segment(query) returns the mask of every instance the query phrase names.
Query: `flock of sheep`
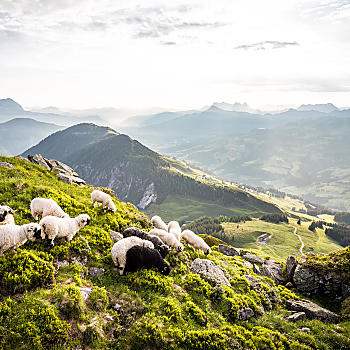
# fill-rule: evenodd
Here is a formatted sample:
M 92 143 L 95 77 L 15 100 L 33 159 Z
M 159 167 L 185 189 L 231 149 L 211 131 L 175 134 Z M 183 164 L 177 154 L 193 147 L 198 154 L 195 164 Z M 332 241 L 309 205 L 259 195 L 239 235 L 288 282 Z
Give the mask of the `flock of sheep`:
M 181 252 L 184 248 L 181 238 L 196 249 L 201 250 L 207 255 L 211 252 L 210 248 L 201 237 L 189 230 L 182 231 L 178 221 L 172 221 L 167 224 L 158 216 L 154 216 L 151 220 L 154 227 L 148 233 L 135 227 L 129 227 L 122 234 L 116 233 L 117 237 L 111 251 L 112 258 L 118 272 L 121 275 L 143 268 L 157 268 L 164 276 L 169 274 L 170 268 L 164 259 L 171 249 Z M 5 251 L 10 249 L 14 251 L 28 240 L 33 241 L 41 239 L 54 246 L 54 238 L 64 238 L 70 242 L 78 230 L 90 223 L 91 219 L 88 214 L 81 214 L 74 218 L 70 218 L 54 200 L 45 198 L 36 198 L 31 201 L 31 212 L 34 220 L 42 220 L 38 223 L 31 223 L 23 225 L 16 225 L 13 215 L 13 209 L 6 205 L 0 207 L 0 255 L 2 256 Z M 91 194 L 92 205 L 101 203 L 103 208 L 115 212 L 116 208 L 112 199 L 108 194 L 95 189 Z

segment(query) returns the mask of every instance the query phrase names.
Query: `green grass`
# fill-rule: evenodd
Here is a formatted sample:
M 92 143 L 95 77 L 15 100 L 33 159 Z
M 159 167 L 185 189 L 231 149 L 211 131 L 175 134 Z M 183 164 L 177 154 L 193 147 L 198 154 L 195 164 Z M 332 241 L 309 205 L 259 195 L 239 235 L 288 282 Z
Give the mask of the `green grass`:
M 265 245 L 257 244 L 257 237 L 263 233 L 270 233 L 272 237 L 268 244 L 288 251 L 295 254 L 300 255 L 299 249 L 301 245 L 297 236 L 293 233 L 294 229 L 291 225 L 297 228 L 297 232 L 302 238 L 305 245 L 303 252 L 305 254 L 311 251 L 308 247 L 313 247 L 312 253 L 326 253 L 343 248 L 333 240 L 325 235 L 324 230 L 318 229 L 314 232 L 308 230 L 309 223 L 307 221 L 298 226 L 295 219 L 289 219 L 290 224 L 283 223 L 279 224 L 268 223 L 257 219 L 237 224 L 233 223 L 222 223 L 226 233 L 234 235 L 234 245 L 239 248 L 250 249 L 272 256 L 278 259 L 284 259 L 292 254 Z
M 250 210 L 237 207 L 228 207 L 212 202 L 201 200 L 192 199 L 177 195 L 167 196 L 167 197 L 162 203 L 158 204 L 153 203 L 148 207 L 146 208 L 145 212 L 150 218 L 154 215 L 159 215 L 166 221 L 176 220 L 181 221 L 192 221 L 202 216 L 213 216 L 213 217 L 221 215 L 248 215 L 256 213 Z

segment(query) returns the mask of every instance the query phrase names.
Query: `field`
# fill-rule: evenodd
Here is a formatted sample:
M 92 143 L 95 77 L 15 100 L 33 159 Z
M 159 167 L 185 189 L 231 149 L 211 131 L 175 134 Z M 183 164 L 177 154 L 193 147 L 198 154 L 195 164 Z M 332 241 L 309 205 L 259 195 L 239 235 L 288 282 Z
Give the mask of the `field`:
M 293 253 L 300 256 L 299 248 L 301 244 L 298 238 L 294 233 L 294 227 L 297 227 L 297 232 L 301 237 L 305 245 L 303 250 L 304 254 L 311 253 L 327 253 L 342 248 L 339 244 L 325 235 L 324 230 L 316 228 L 316 232 L 308 231 L 309 222 L 302 222 L 301 225 L 297 225 L 297 221 L 293 219 L 289 219 L 290 224 L 275 224 L 266 222 L 256 219 L 252 221 L 237 223 L 222 223 L 226 233 L 231 233 L 234 237 L 234 246 L 241 248 L 254 250 L 264 254 L 272 256 L 277 259 L 285 259 Z M 269 246 L 257 244 L 257 237 L 264 233 L 268 233 L 272 235 L 271 239 L 268 243 Z
M 157 215 L 161 216 L 163 220 L 168 221 L 174 220 L 181 221 L 191 221 L 203 216 L 213 216 L 213 217 L 221 215 L 248 215 L 253 213 L 251 211 L 242 209 L 235 207 L 225 207 L 213 202 L 206 201 L 187 198 L 179 195 L 172 196 L 168 196 L 161 204 L 151 204 L 144 212 L 150 217 Z

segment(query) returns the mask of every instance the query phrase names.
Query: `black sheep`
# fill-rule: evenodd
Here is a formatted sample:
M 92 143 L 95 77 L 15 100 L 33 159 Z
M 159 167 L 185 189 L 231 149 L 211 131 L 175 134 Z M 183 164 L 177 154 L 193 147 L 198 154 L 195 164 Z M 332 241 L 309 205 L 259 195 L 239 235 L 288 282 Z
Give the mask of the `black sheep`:
M 136 236 L 142 239 L 147 240 L 152 242 L 156 250 L 158 250 L 163 258 L 165 258 L 169 252 L 170 250 L 168 246 L 164 244 L 164 242 L 158 237 L 154 235 L 152 235 L 136 227 L 130 227 L 126 229 L 125 228 L 123 235 L 124 238 L 132 236 Z
M 126 254 L 126 263 L 125 265 L 124 274 L 128 272 L 134 272 L 140 269 L 144 268 L 149 269 L 154 268 L 158 268 L 159 272 L 165 275 L 169 275 L 170 271 L 170 266 L 165 262 L 160 254 L 157 250 L 142 246 L 134 246 L 128 250 Z

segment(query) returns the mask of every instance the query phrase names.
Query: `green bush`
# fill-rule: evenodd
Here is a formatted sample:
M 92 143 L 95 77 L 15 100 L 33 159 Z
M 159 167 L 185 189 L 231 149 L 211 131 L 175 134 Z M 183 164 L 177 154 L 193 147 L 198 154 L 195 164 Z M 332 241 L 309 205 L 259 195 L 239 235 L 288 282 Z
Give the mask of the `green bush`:
M 185 277 L 182 284 L 184 289 L 187 291 L 190 291 L 204 296 L 209 297 L 213 290 L 213 289 L 209 283 L 205 281 L 197 274 L 192 273 L 188 273 Z
M 24 297 L 16 301 L 9 298 L 0 303 L 0 348 L 5 349 L 22 349 L 25 343 L 25 348 L 32 349 L 47 349 L 54 346 L 63 345 L 68 339 L 68 333 L 70 329 L 70 325 L 64 321 L 60 320 L 54 307 L 46 302 L 28 297 Z
M 70 285 L 61 288 L 53 292 L 53 299 L 56 304 L 58 308 L 64 315 L 70 319 L 75 318 L 80 319 L 84 319 L 83 315 L 85 308 L 81 293 L 78 287 L 74 285 Z
M 189 300 L 185 303 L 184 309 L 185 308 L 186 313 L 192 318 L 196 321 L 195 322 L 202 326 L 205 326 L 207 323 L 207 319 L 205 314 L 193 301 Z
M 90 305 L 92 309 L 99 311 L 105 311 L 108 306 L 109 300 L 106 290 L 104 287 L 100 288 L 100 287 L 95 286 L 92 291 L 89 297 L 89 305 Z
M 9 253 L 0 258 L 0 291 L 4 294 L 11 294 L 21 292 L 32 289 L 39 286 L 43 286 L 54 281 L 54 268 L 52 262 L 52 256 L 47 254 L 23 250 L 16 254 Z

